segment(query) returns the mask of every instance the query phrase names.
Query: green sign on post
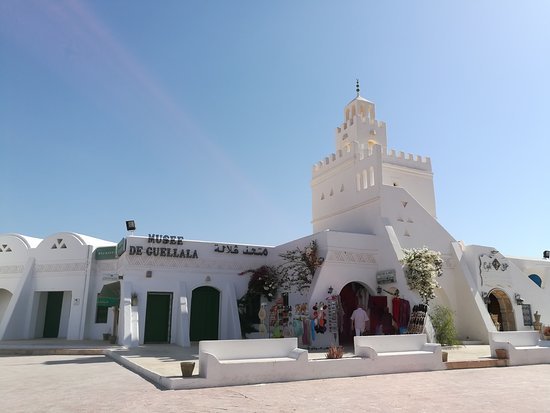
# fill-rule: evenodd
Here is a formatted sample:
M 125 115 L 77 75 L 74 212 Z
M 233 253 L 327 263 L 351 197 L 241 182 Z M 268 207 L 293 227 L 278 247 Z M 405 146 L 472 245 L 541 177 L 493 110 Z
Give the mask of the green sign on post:
M 116 253 L 117 257 L 120 257 L 126 250 L 126 238 L 123 238 L 117 245 L 116 249 Z

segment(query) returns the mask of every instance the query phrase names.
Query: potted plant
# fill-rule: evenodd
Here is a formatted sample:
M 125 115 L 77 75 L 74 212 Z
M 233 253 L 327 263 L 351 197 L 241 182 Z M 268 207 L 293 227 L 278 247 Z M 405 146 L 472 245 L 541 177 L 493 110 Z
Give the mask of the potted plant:
M 137 306 L 138 304 L 138 297 L 137 293 L 133 292 L 131 295 L 131 305 L 133 306 Z
M 550 326 L 544 326 L 542 329 L 543 336 L 545 340 L 550 340 Z
M 180 366 L 183 378 L 184 377 L 191 377 L 193 373 L 195 364 L 195 362 L 187 361 L 182 361 L 184 362 L 180 362 Z
M 343 347 L 341 346 L 331 345 L 328 350 L 326 357 L 328 359 L 338 359 L 342 358 L 344 351 Z
M 501 360 L 503 359 L 507 359 L 508 357 L 508 353 L 506 349 L 495 349 L 495 352 L 497 359 Z

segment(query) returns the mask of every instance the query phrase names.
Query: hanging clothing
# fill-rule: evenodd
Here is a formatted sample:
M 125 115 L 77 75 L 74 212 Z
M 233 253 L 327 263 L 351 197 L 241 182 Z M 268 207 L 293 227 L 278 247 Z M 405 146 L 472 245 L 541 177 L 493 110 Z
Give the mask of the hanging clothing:
M 387 296 L 370 296 L 369 299 L 368 307 L 370 311 L 370 334 L 375 334 L 377 326 L 381 324 L 382 318 L 384 311 L 387 307 Z
M 400 315 L 398 320 L 398 324 L 400 328 L 407 328 L 407 327 L 409 323 L 411 312 L 410 308 L 410 304 L 408 300 L 401 299 L 400 302 Z
M 299 319 L 294 319 L 293 322 L 293 328 L 295 336 L 300 337 L 298 336 L 303 336 L 303 324 L 301 320 Z
M 311 345 L 310 330 L 310 324 L 308 318 L 304 318 L 302 321 L 303 325 L 303 330 L 302 343 L 307 346 Z
M 398 326 L 399 324 L 401 309 L 401 299 L 395 296 L 392 300 L 392 313 L 393 319 L 396 323 Z
M 342 301 L 341 303 L 341 298 L 338 294 L 337 299 L 337 320 L 339 328 L 339 332 L 341 335 L 344 330 L 344 320 L 345 314 L 343 310 Z
M 393 321 L 392 316 L 389 312 L 388 308 L 386 307 L 383 314 L 382 315 L 381 319 L 382 331 L 384 335 L 389 335 L 394 334 Z

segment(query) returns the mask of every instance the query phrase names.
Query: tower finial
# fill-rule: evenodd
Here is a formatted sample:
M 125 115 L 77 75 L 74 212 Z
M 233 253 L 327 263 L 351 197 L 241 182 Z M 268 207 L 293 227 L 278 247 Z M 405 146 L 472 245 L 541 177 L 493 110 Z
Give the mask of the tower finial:
M 356 79 L 356 89 L 357 97 L 361 96 L 360 95 L 360 92 L 359 79 Z

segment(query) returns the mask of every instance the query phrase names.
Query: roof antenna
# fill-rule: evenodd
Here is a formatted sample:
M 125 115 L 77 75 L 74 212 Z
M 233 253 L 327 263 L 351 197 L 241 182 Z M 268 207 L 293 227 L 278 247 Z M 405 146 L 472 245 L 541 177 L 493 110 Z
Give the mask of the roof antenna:
M 360 95 L 360 92 L 359 79 L 356 79 L 356 89 L 357 97 L 361 96 Z

